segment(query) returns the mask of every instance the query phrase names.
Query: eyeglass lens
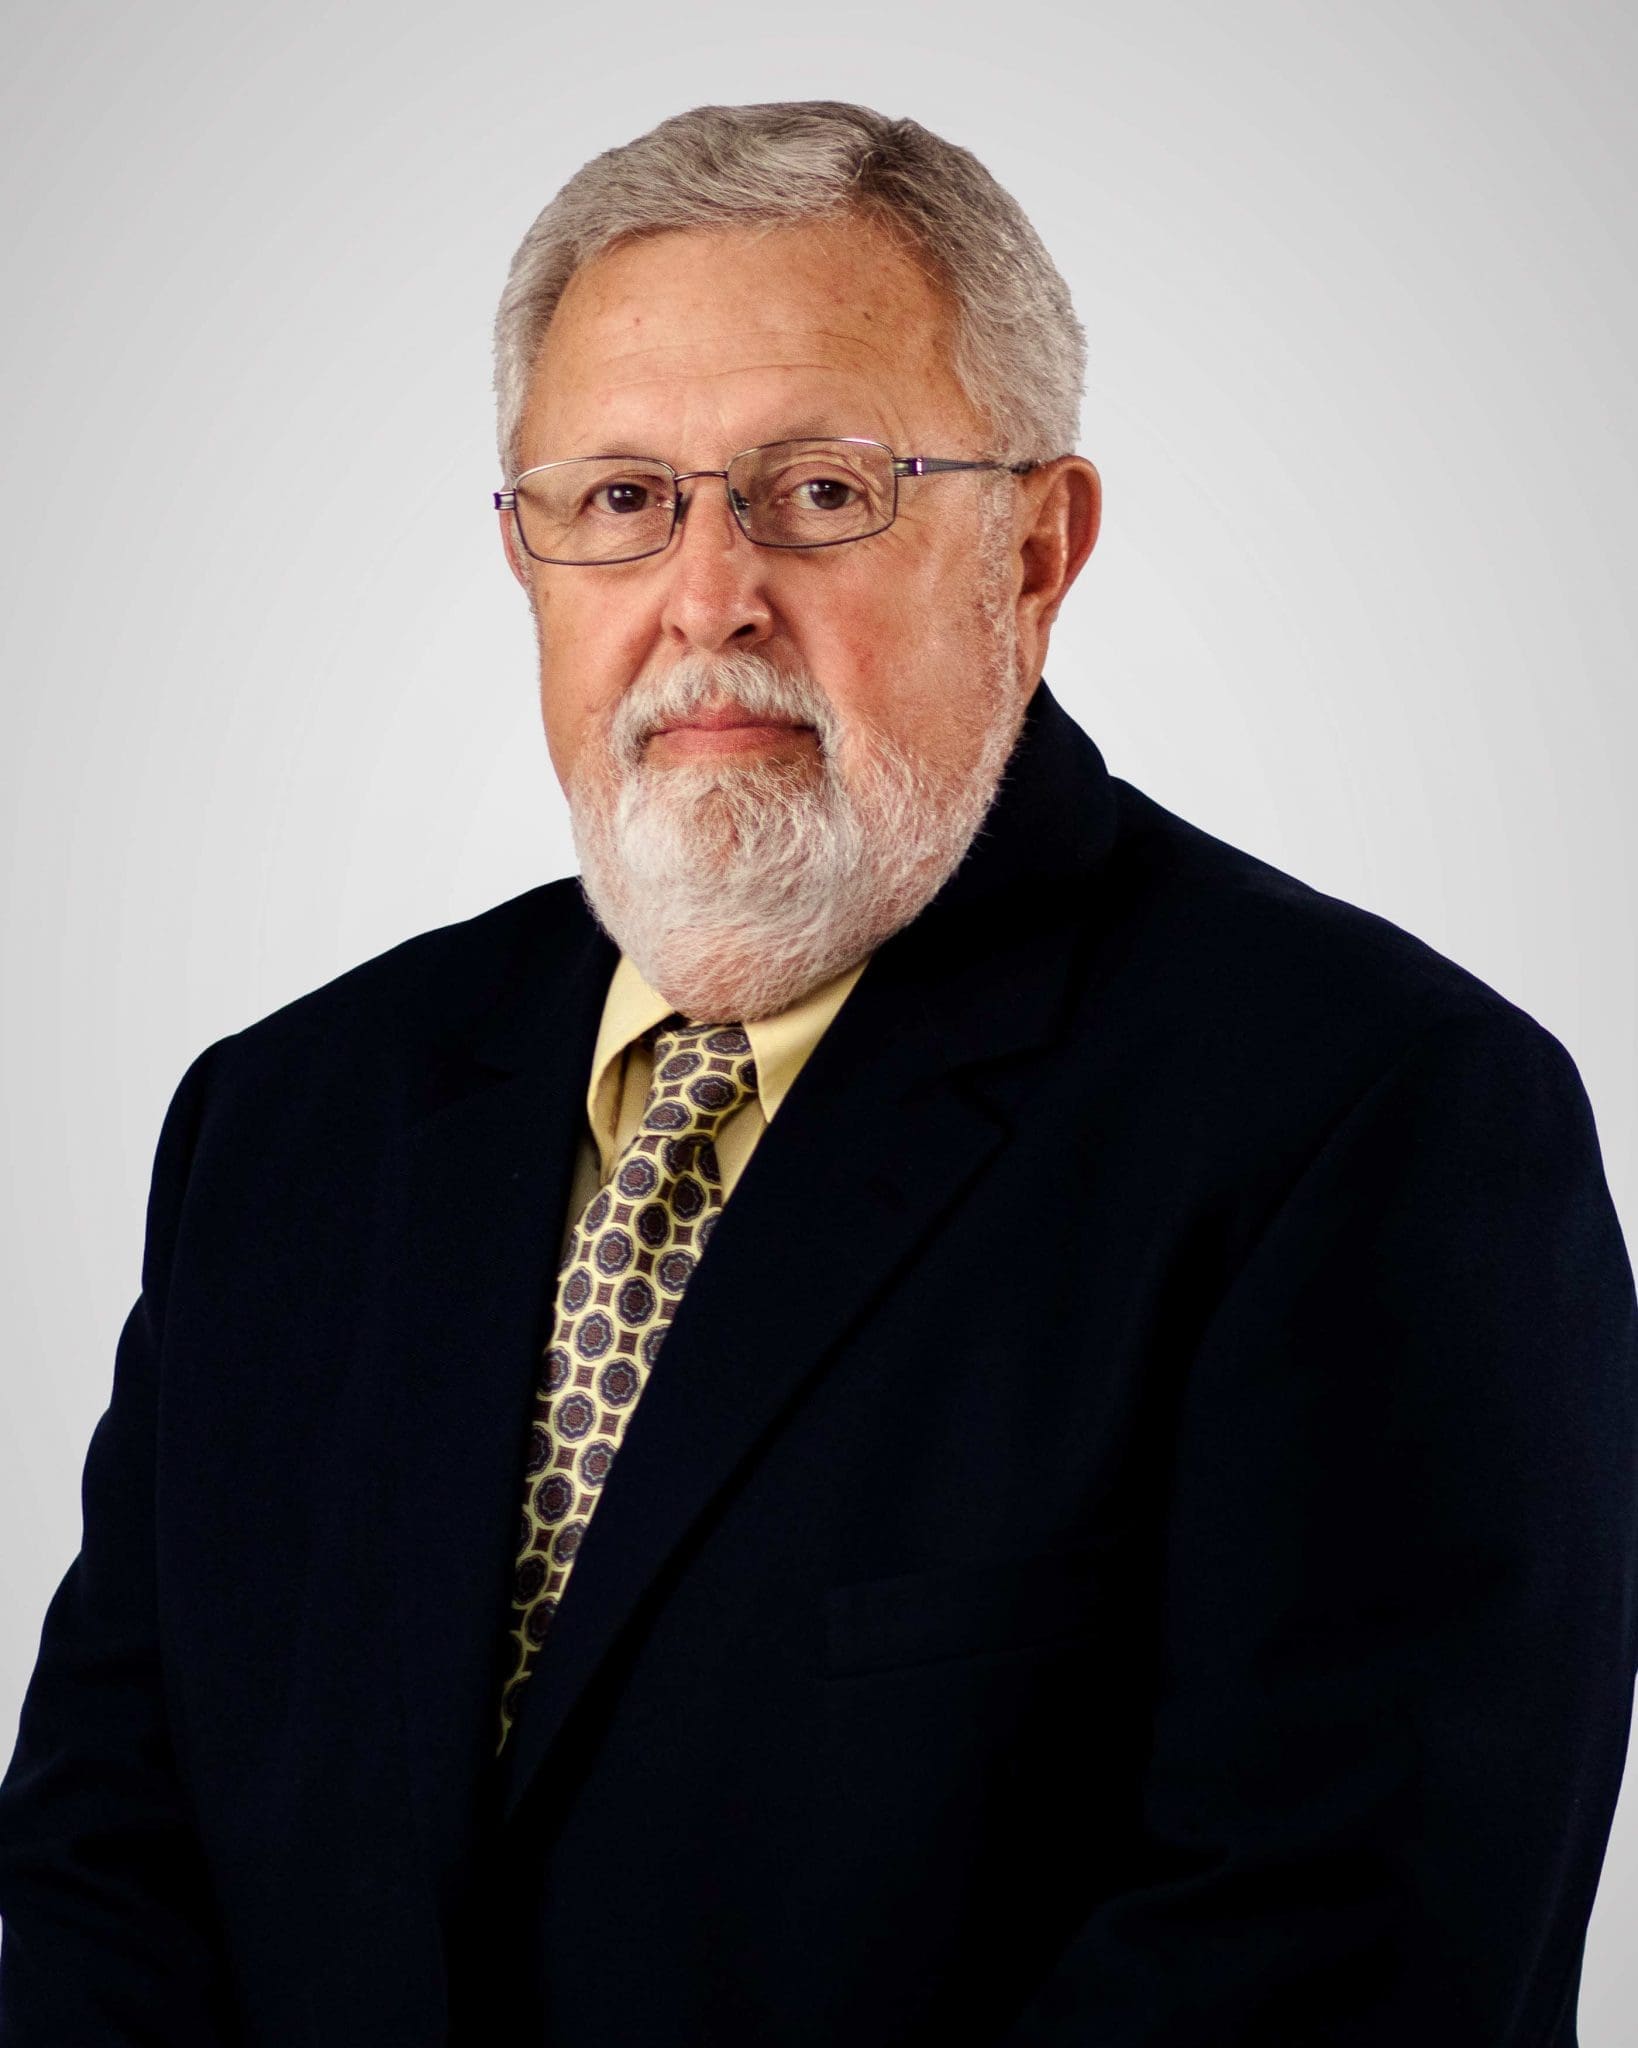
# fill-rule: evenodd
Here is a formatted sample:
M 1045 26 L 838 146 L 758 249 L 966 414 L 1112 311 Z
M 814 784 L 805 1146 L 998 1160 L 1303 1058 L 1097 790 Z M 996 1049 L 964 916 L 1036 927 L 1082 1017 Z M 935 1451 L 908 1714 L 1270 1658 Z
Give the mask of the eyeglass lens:
M 729 464 L 726 485 L 733 511 L 749 539 L 770 546 L 808 547 L 868 537 L 892 522 L 896 489 L 891 452 L 877 444 L 803 439 L 779 443 L 741 453 Z M 552 463 L 520 478 L 516 487 L 517 521 L 525 548 L 539 560 L 576 563 L 625 560 L 660 551 L 669 541 L 675 517 L 676 484 L 668 467 L 638 458 L 595 457 Z

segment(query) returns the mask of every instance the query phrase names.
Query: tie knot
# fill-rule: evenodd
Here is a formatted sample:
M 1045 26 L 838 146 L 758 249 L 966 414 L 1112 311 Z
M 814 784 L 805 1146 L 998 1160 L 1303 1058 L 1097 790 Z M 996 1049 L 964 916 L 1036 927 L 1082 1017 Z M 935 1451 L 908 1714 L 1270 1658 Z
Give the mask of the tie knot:
M 653 1050 L 653 1073 L 641 1128 L 671 1137 L 712 1135 L 725 1118 L 751 1098 L 757 1087 L 756 1067 L 747 1033 L 737 1024 L 690 1025 L 679 1020 L 656 1031 Z

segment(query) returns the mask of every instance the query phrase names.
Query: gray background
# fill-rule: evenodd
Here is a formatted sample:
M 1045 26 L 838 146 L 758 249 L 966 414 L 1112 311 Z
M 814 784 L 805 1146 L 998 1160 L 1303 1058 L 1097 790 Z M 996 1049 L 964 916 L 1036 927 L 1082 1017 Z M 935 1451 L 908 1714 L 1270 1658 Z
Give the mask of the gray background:
M 11 1347 L 0 1378 L 0 1740 L 7 1751 L 47 1599 L 79 1544 L 78 1474 L 138 1274 L 146 1181 L 163 1107 L 189 1059 L 207 1043 L 413 932 L 469 914 L 574 865 L 537 721 L 527 614 L 495 540 L 488 328 L 509 255 L 540 204 L 584 158 L 697 101 L 836 96 L 911 114 L 976 150 L 1033 216 L 1072 285 L 1092 346 L 1083 445 L 1105 476 L 1105 533 L 1058 632 L 1048 676 L 1120 774 L 1208 829 L 1404 925 L 1481 975 L 1563 1038 L 1588 1085 L 1628 1242 L 1638 1243 L 1633 655 L 1634 27 L 1613 6 L 1489 4 L 1002 5 L 615 8 L 26 4 L 13 2 L 0 93 L 4 323 L 3 666 L 5 1284 Z M 1638 2042 L 1638 1968 L 1619 1937 L 1638 1897 L 1638 1796 L 1629 1784 L 1590 1938 L 1581 2015 L 1586 2048 Z

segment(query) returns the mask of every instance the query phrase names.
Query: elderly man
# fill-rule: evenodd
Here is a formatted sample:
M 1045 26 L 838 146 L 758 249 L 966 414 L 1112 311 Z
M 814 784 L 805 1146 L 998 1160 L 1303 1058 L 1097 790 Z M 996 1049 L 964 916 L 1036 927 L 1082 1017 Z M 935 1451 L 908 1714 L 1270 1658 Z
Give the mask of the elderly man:
M 1621 1772 L 1634 1677 L 1638 1308 L 1585 1093 L 1567 1050 L 1524 1012 L 1416 939 L 1201 832 L 1117 777 L 1041 681 L 1052 622 L 1098 536 L 1100 478 L 1074 448 L 1083 345 L 1065 287 L 1020 211 L 970 156 L 910 122 L 831 103 L 696 109 L 584 167 L 518 250 L 498 318 L 502 542 L 534 615 L 544 725 L 583 872 L 405 944 L 207 1049 L 183 1077 L 159 1138 L 142 1283 L 86 1464 L 84 1544 L 51 1604 L 0 1809 L 4 2048 L 496 2048 L 946 2048 L 1572 2048 L 1582 1945 Z

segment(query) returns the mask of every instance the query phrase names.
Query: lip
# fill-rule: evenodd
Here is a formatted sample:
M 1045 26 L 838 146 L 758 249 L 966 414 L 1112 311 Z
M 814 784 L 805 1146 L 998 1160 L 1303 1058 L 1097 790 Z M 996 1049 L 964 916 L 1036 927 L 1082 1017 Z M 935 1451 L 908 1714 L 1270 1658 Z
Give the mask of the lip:
M 650 736 L 655 737 L 682 732 L 698 732 L 713 733 L 739 730 L 754 731 L 804 731 L 813 729 L 802 721 L 768 716 L 757 716 L 732 707 L 724 707 L 719 709 L 698 711 L 683 719 L 657 727 Z

